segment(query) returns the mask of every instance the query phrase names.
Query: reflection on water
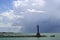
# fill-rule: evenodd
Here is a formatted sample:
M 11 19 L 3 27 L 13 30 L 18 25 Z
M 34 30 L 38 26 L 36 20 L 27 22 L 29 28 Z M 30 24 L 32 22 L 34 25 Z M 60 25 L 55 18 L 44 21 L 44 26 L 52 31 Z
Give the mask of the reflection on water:
M 0 40 L 60 40 L 60 38 L 52 37 L 40 37 L 42 38 L 36 37 L 21 37 L 19 38 L 0 38 Z
M 40 40 L 40 38 L 38 36 L 36 40 Z

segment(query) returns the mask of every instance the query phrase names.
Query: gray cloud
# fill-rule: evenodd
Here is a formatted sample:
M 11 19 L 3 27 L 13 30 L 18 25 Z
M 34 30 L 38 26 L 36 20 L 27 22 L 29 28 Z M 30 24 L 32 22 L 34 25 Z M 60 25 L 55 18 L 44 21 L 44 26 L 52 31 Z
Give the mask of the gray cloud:
M 15 15 L 18 15 L 20 16 L 23 15 L 24 18 L 18 18 L 18 19 L 15 19 L 13 20 L 12 26 L 20 26 L 21 25 L 23 27 L 22 30 L 21 30 L 22 32 L 36 32 L 36 26 L 38 24 L 40 25 L 40 32 L 60 32 L 59 29 L 60 28 L 60 1 L 57 0 L 44 0 L 44 1 L 42 1 L 42 5 L 39 5 L 41 1 L 37 0 L 34 1 L 34 0 L 32 1 L 32 0 L 26 0 L 26 1 L 23 0 L 23 1 L 21 0 L 21 2 L 23 5 L 20 6 L 20 5 L 18 7 L 15 7 L 13 9 L 14 10 L 14 13 Z M 33 11 L 33 12 L 29 12 L 28 9 L 31 9 L 30 11 Z M 38 11 L 44 11 L 44 12 L 38 12 Z M 35 9 L 35 11 L 32 10 L 32 9 Z M 24 5 L 24 3 L 28 5 Z M 36 4 L 33 4 L 33 3 L 36 3 Z M 20 30 L 17 31 L 20 32 Z M 35 12 L 37 10 L 37 12 Z M 37 1 L 37 2 L 34 2 Z M 44 5 L 42 6 L 42 5 Z M 39 1 L 39 2 L 38 1 Z M 38 4 L 38 5 L 37 4 Z
M 46 4 L 45 4 L 44 10 L 47 11 L 45 13 L 41 13 L 41 14 L 35 13 L 30 15 L 29 13 L 28 18 L 25 19 L 28 19 L 29 18 L 30 19 L 30 21 L 28 20 L 28 22 L 26 21 L 28 26 L 29 25 L 28 27 L 25 28 L 25 31 L 27 31 L 28 30 L 28 33 L 29 31 L 32 32 L 32 31 L 30 31 L 30 30 L 33 30 L 33 32 L 36 32 L 35 30 L 36 30 L 36 28 L 34 28 L 38 24 L 40 25 L 40 32 L 60 32 L 59 29 L 60 28 L 60 21 L 59 20 L 60 20 L 60 16 L 59 16 L 60 15 L 60 9 L 59 9 L 60 8 L 59 5 L 60 5 L 60 2 L 58 2 L 58 0 L 46 0 Z M 29 18 L 29 16 L 31 17 Z M 30 29 L 30 30 L 27 29 Z M 57 2 L 56 1 L 57 1 Z M 31 19 L 30 18 L 31 18 Z M 30 25 L 29 24 L 30 24 Z M 33 29 L 34 28 L 34 29 Z

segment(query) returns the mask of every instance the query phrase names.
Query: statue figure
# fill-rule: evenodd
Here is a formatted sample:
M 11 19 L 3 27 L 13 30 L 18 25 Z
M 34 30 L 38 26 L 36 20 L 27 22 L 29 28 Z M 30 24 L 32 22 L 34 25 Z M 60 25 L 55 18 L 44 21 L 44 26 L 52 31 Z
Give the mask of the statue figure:
M 39 25 L 37 25 L 37 32 L 36 36 L 39 37 L 40 37 L 39 29 Z

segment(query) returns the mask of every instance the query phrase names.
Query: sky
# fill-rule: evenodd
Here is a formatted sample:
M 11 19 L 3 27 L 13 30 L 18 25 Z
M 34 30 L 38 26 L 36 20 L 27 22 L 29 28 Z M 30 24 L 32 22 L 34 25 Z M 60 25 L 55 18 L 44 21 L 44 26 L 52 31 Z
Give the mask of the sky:
M 60 0 L 0 0 L 0 32 L 13 32 L 26 33 L 36 33 L 36 26 L 39 25 L 40 27 L 40 32 L 43 33 L 59 33 L 60 31 L 59 32 L 60 28 Z

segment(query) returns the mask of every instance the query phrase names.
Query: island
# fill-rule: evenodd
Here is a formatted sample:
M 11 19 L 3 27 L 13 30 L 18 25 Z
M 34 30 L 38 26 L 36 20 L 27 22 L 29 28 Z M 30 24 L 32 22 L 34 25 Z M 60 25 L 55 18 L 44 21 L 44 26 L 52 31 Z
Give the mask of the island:
M 41 35 L 39 31 L 39 25 L 36 26 L 37 30 L 37 31 L 35 35 L 25 35 L 21 33 L 17 33 L 9 32 L 0 32 L 0 37 L 48 37 L 45 35 Z M 55 35 L 51 35 L 50 37 L 55 37 Z

